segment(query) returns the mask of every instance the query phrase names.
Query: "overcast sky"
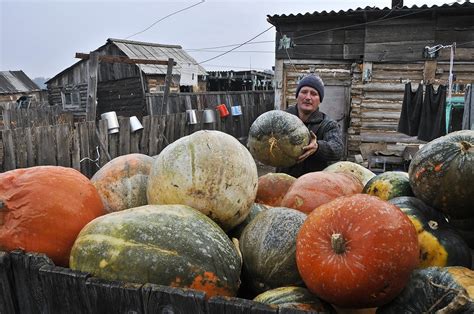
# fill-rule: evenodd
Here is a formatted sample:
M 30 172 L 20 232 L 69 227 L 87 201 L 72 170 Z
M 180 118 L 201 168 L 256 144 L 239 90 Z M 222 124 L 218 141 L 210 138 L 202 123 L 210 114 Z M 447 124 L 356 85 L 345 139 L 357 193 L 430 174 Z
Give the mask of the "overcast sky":
M 77 51 L 87 53 L 105 44 L 108 38 L 116 38 L 167 44 L 181 45 L 191 56 L 199 62 L 212 58 L 244 42 L 261 33 L 271 26 L 267 21 L 267 15 L 287 14 L 355 9 L 359 7 L 374 6 L 380 8 L 391 6 L 391 1 L 340 1 L 296 0 L 292 1 L 270 0 L 263 1 L 257 0 L 204 0 L 176 0 L 172 1 L 156 0 L 95 0 L 55 0 L 0 0 L 0 70 L 23 70 L 30 78 L 43 77 L 50 78 L 79 60 L 74 58 Z M 223 56 L 202 64 L 208 70 L 243 70 L 254 69 L 259 70 L 270 69 L 274 64 L 274 49 L 275 29 L 271 28 L 253 41 L 265 42 L 247 45 Z M 439 5 L 455 1 L 404 1 L 405 6 Z M 167 18 L 163 18 L 180 10 L 184 10 Z M 156 21 L 163 20 L 152 26 Z

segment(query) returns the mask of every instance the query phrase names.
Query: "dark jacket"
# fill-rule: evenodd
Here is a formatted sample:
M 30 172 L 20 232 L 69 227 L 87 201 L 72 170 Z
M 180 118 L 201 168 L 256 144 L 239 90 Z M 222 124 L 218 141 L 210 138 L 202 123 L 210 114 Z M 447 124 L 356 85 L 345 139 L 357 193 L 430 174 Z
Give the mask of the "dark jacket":
M 291 167 L 285 168 L 277 168 L 276 172 L 281 172 L 286 173 L 294 177 L 298 177 L 307 173 L 322 170 L 328 166 L 330 161 L 337 161 L 341 159 L 343 154 L 343 145 L 341 133 L 339 126 L 336 121 L 333 120 L 318 110 L 312 113 L 305 125 L 316 134 L 318 147 L 317 151 L 302 162 L 298 163 Z M 294 115 L 298 116 L 298 111 L 296 106 L 292 106 L 285 110 Z

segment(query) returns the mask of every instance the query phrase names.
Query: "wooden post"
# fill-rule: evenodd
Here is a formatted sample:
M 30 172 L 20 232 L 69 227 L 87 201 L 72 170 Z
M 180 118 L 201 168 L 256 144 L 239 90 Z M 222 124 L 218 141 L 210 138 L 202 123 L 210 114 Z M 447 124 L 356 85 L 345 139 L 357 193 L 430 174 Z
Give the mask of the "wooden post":
M 98 72 L 99 56 L 98 52 L 91 52 L 90 57 L 88 61 L 88 73 L 89 71 L 88 80 L 87 100 L 86 109 L 86 121 L 95 121 L 96 117 L 96 108 L 97 106 L 96 101 Z
M 173 58 L 169 58 L 168 60 L 167 75 L 166 73 L 165 84 L 165 88 L 164 92 L 162 109 L 163 111 L 163 107 L 166 108 L 166 114 L 168 114 L 169 113 L 168 102 L 169 95 L 171 82 L 172 78 L 172 70 L 174 62 Z M 163 112 L 160 113 L 163 114 Z

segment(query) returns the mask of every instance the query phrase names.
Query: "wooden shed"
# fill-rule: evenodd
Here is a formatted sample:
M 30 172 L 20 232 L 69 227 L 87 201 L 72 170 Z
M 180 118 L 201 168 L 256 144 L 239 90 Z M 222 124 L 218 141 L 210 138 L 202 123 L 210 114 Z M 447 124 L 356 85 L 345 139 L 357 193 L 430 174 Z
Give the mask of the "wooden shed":
M 141 61 L 136 63 L 110 62 L 99 61 L 97 76 L 97 115 L 110 111 L 115 111 L 118 115 L 127 116 L 135 115 L 140 117 L 147 113 L 147 95 L 164 93 L 165 79 L 167 71 L 167 65 L 155 64 L 148 64 L 146 60 L 154 60 L 167 61 L 171 57 L 175 63 L 172 69 L 172 79 L 170 87 L 171 92 L 190 91 L 206 91 L 206 70 L 178 45 L 167 45 L 116 39 L 108 39 L 106 44 L 94 50 L 101 56 L 114 56 Z M 85 115 L 86 108 L 89 76 L 87 60 L 81 60 L 59 73 L 46 82 L 48 90 L 49 103 L 56 105 L 60 105 L 66 110 L 71 111 L 78 115 Z
M 23 96 L 24 101 L 22 102 L 26 107 L 31 101 L 35 102 L 39 102 L 43 101 L 42 97 L 43 97 L 40 87 L 29 78 L 23 71 L 19 70 L 20 71 L 0 71 L 0 103 L 12 102 L 16 102 Z M 20 102 L 17 103 L 21 106 Z
M 392 8 L 382 8 L 368 7 L 351 10 L 268 16 L 268 21 L 276 27 L 275 93 L 275 108 L 284 108 L 295 103 L 295 91 L 298 80 L 307 73 L 314 72 L 322 77 L 326 85 L 324 101 L 320 108 L 339 122 L 343 129 L 346 141 L 347 160 L 354 160 L 354 156 L 377 144 L 383 144 L 385 149 L 396 154 L 404 150 L 406 145 L 421 143 L 417 138 L 397 132 L 406 82 L 412 82 L 416 90 L 418 84 L 447 85 L 450 68 L 450 46 L 455 46 L 452 71 L 455 75 L 452 87 L 456 92 L 463 93 L 464 86 L 474 80 L 474 5 L 468 1 L 451 5 L 411 7 L 403 6 L 403 1 L 392 1 Z M 437 47 L 437 54 L 427 54 L 428 48 Z

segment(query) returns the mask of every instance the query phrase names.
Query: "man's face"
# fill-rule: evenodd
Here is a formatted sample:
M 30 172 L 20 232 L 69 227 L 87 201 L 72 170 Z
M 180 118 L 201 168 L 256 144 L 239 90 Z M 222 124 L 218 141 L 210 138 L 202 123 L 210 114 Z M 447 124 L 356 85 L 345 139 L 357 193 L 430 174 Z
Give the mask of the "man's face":
M 320 99 L 319 94 L 317 90 L 311 87 L 307 86 L 303 86 L 300 90 L 297 99 L 298 108 L 301 112 L 306 113 L 311 113 L 317 110 L 320 104 Z

